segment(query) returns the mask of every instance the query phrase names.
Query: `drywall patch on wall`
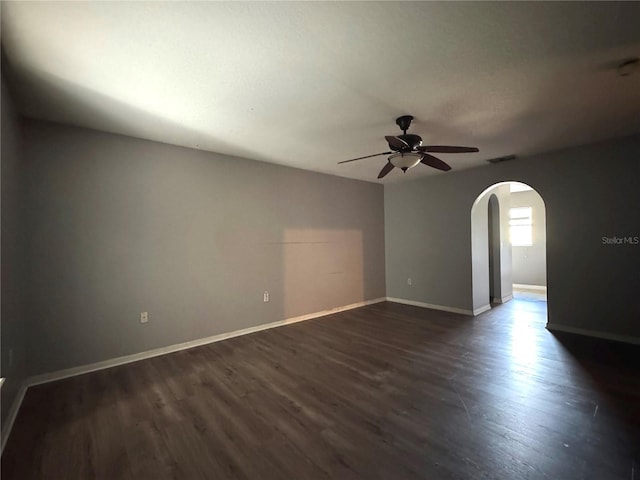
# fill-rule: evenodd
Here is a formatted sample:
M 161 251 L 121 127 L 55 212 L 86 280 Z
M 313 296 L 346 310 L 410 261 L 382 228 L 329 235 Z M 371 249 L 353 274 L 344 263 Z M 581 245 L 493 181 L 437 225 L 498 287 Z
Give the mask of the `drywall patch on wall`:
M 270 323 L 282 318 L 304 315 L 385 296 L 383 186 L 375 184 L 77 128 L 31 121 L 25 123 L 30 166 L 28 204 L 31 223 L 29 259 L 31 263 L 30 286 L 34 335 L 30 336 L 32 375 L 83 365 Z M 139 323 L 140 312 L 149 312 L 149 322 Z M 338 267 L 334 264 L 344 258 L 351 259 Z M 269 292 L 269 302 L 263 302 L 264 293 Z
M 352 298 L 364 298 L 364 245 L 362 231 L 353 229 L 338 229 L 288 228 L 283 232 L 282 257 L 283 267 L 282 290 L 275 293 L 282 296 L 283 308 L 285 317 L 297 316 L 306 312 L 322 310 L 327 298 L 335 297 L 337 304 L 348 304 Z

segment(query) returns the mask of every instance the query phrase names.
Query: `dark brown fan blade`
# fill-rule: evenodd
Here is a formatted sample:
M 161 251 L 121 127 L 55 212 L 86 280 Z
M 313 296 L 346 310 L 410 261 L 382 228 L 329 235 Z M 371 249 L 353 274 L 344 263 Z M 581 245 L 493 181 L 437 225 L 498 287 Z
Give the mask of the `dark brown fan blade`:
M 451 170 L 451 168 L 448 164 L 441 160 L 429 154 L 425 153 L 421 159 L 421 163 L 440 170 L 447 171 Z
M 421 146 L 417 147 L 417 150 L 422 152 L 445 153 L 469 153 L 478 152 L 480 149 L 473 147 L 449 146 L 442 146 L 435 145 L 431 146 Z
M 385 138 L 389 144 L 390 147 L 393 148 L 398 149 L 398 150 L 406 148 L 410 146 L 403 140 L 397 137 L 393 136 L 385 136 Z
M 394 165 L 390 162 L 388 162 L 382 169 L 379 174 L 378 177 L 378 179 L 380 179 L 387 175 L 392 169 L 393 171 Z
M 339 162 L 337 163 L 339 164 L 346 163 L 358 160 L 374 157 L 382 155 L 386 155 L 394 153 L 390 151 L 388 152 L 384 152 L 376 154 L 360 157 L 352 159 Z

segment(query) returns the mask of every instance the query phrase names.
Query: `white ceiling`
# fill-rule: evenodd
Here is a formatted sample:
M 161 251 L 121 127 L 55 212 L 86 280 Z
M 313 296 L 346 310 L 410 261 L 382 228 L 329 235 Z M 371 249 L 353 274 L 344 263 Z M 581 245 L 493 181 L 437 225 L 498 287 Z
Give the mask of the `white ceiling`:
M 400 133 L 393 120 L 404 113 L 417 117 L 410 131 L 422 135 L 424 143 L 479 146 L 480 154 L 438 155 L 458 170 L 485 163 L 485 159 L 512 154 L 520 156 L 640 132 L 640 73 L 621 78 L 614 67 L 622 60 L 640 55 L 640 3 L 483 3 L 387 2 L 379 3 L 119 2 L 2 2 L 2 44 L 10 66 L 10 83 L 18 97 L 19 109 L 28 116 L 359 179 L 373 181 L 386 161 L 384 156 L 337 166 L 338 161 L 388 150 L 383 137 Z M 405 177 L 442 173 L 420 164 Z M 404 176 L 397 168 L 383 182 L 395 182 Z

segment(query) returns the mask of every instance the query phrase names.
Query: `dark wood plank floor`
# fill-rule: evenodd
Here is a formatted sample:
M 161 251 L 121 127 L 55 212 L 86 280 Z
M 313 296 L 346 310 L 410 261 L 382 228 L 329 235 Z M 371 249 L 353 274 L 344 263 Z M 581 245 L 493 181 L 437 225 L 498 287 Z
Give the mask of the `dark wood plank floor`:
M 545 330 L 545 302 L 515 300 L 475 318 L 389 303 L 383 303 L 36 387 L 29 390 L 2 459 L 2 480 L 21 479 L 261 479 L 554 479 L 640 480 L 640 377 L 637 348 L 564 335 L 556 336 Z

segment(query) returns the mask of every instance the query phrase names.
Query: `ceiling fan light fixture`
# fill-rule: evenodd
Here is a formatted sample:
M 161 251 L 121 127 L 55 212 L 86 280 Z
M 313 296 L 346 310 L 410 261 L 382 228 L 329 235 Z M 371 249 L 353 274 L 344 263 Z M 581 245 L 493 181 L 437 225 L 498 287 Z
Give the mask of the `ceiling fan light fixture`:
M 451 170 L 451 166 L 445 162 L 434 156 L 430 153 L 472 153 L 480 151 L 475 147 L 470 147 L 443 145 L 434 145 L 422 146 L 422 138 L 418 135 L 405 133 L 409 127 L 413 117 L 409 115 L 397 117 L 396 122 L 399 127 L 403 131 L 402 135 L 384 137 L 388 144 L 390 151 L 355 158 L 338 162 L 340 164 L 385 155 L 389 155 L 388 162 L 384 165 L 377 178 L 382 179 L 395 168 L 399 168 L 404 172 L 420 163 L 438 170 L 445 171 Z
M 421 161 L 423 154 L 421 153 L 397 153 L 390 156 L 389 160 L 394 167 L 399 168 L 405 171 L 410 168 L 414 167 Z

